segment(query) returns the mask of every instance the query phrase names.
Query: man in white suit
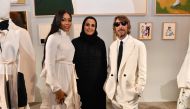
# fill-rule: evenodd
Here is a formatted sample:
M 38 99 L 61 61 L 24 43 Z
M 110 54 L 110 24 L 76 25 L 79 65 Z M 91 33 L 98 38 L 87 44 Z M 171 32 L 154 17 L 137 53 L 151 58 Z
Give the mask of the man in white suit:
M 116 16 L 114 20 L 113 29 L 117 37 L 117 39 L 111 44 L 109 54 L 108 71 L 108 75 L 107 79 L 105 83 L 104 89 L 106 93 L 107 97 L 107 109 L 138 109 L 138 101 L 140 96 L 143 91 L 144 87 L 146 83 L 146 70 L 147 72 L 146 63 L 146 56 L 147 58 L 146 49 L 144 43 L 134 38 L 130 35 L 130 31 L 131 27 L 129 19 L 125 16 L 121 15 L 122 16 Z
M 189 65 L 190 61 L 190 32 L 189 35 L 189 45 L 186 56 L 179 72 L 177 76 L 177 81 L 178 87 L 180 90 L 180 92 L 177 104 L 177 109 L 190 109 L 190 71 L 189 73 L 190 69 L 190 63 Z

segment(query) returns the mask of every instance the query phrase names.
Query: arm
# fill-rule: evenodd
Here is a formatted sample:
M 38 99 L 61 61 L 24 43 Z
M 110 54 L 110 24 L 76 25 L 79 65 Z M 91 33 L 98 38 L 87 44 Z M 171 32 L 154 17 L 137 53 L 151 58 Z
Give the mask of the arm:
M 47 41 L 45 49 L 46 49 L 46 53 L 44 54 L 45 56 L 45 67 L 47 71 L 46 74 L 45 78 L 46 82 L 47 85 L 51 88 L 52 92 L 55 92 L 61 89 L 61 85 L 60 87 L 57 77 L 57 73 L 55 67 L 56 69 L 56 64 L 55 66 L 56 62 L 55 63 L 56 59 L 57 50 L 58 43 L 57 43 L 58 41 L 54 38 L 56 37 L 52 35 L 50 36 L 49 37 Z
M 137 68 L 138 66 L 137 70 L 138 68 L 137 77 L 136 90 L 138 94 L 141 94 L 143 92 L 146 82 L 147 65 L 147 55 L 145 45 L 142 43 L 140 44 L 138 50 L 139 48 L 139 54 L 138 59 L 139 57 L 138 61 L 138 65 Z
M 107 56 L 105 43 L 103 41 L 102 46 L 102 63 L 103 67 L 102 65 L 103 68 L 102 68 L 104 72 L 102 73 L 104 73 L 103 76 L 103 78 L 104 82 L 107 76 Z

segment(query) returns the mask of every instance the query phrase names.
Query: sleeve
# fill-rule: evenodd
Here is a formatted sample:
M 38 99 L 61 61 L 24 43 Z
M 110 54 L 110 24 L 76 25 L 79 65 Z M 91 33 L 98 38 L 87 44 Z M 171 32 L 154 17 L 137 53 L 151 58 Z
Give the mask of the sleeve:
M 139 57 L 138 62 L 138 70 L 137 77 L 136 90 L 138 94 L 141 94 L 143 91 L 146 83 L 146 79 L 147 67 L 147 54 L 146 49 L 144 43 L 142 43 L 141 45 L 140 43 L 139 50 L 139 54 L 138 59 Z
M 107 75 L 107 60 L 106 47 L 104 42 L 102 40 L 102 52 L 101 50 L 102 54 L 102 60 L 101 58 L 102 62 L 102 74 L 103 72 L 102 77 L 103 82 L 105 82 Z
M 111 72 L 111 68 L 110 55 L 110 47 L 108 53 L 108 57 L 107 70 L 107 78 L 110 72 Z
M 50 88 L 51 88 L 52 92 L 55 92 L 61 89 L 61 87 L 57 78 L 58 78 L 58 75 L 55 68 L 56 68 L 56 56 L 58 48 L 58 42 L 52 34 L 51 37 L 50 35 L 47 41 L 45 49 L 46 49 L 46 53 L 44 54 L 45 56 L 45 67 L 47 71 L 46 74 L 45 78 L 46 82 L 46 85 L 47 83 Z
M 26 30 L 19 27 L 18 26 L 19 36 L 19 54 L 18 67 L 18 71 L 23 73 L 24 74 L 25 82 L 28 98 L 28 102 L 34 102 L 35 98 L 35 87 L 36 75 L 35 71 L 36 72 L 35 66 L 36 66 L 35 54 L 31 39 L 29 34 Z

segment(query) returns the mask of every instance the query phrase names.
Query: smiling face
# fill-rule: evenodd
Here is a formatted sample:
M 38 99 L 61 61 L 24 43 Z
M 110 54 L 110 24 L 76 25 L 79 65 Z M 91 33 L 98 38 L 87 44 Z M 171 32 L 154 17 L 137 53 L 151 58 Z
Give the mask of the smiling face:
M 122 21 L 121 21 L 117 19 L 115 22 L 116 26 L 115 24 L 115 32 L 118 38 L 122 39 L 127 35 L 128 27 L 126 22 Z
M 66 32 L 69 32 L 71 27 L 72 21 L 72 20 L 71 16 L 67 13 L 66 12 L 63 16 L 63 17 L 61 21 L 61 29 Z
M 119 16 L 115 17 L 113 25 L 113 29 L 117 37 L 122 40 L 122 39 L 126 37 L 127 34 L 130 34 L 130 31 L 131 27 L 129 19 L 125 16 Z
M 96 27 L 96 23 L 94 19 L 87 19 L 84 25 L 84 32 L 89 36 L 93 35 L 95 32 Z

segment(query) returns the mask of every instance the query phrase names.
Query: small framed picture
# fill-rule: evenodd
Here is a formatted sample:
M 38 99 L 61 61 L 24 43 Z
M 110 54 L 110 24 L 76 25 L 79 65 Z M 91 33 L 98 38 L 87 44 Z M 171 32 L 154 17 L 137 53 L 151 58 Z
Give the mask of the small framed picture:
M 139 25 L 139 35 L 138 39 L 143 40 L 148 40 L 152 39 L 152 23 L 150 22 L 140 22 Z
M 167 39 L 165 40 L 170 39 L 168 40 L 172 39 L 171 40 L 174 39 L 175 39 L 176 35 L 176 23 L 174 22 L 163 22 L 163 34 L 162 32 L 163 36 L 162 39 Z

